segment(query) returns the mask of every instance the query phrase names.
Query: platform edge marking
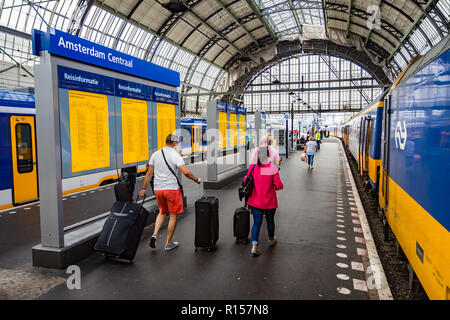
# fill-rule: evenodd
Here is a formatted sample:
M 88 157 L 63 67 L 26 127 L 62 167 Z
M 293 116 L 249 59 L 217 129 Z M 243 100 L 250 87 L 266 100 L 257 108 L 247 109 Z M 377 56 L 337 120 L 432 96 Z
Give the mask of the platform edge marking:
M 378 294 L 380 300 L 393 300 L 393 298 L 384 270 L 378 255 L 377 251 L 370 229 L 366 216 L 365 212 L 362 205 L 355 182 L 348 163 L 348 159 L 344 156 L 344 162 L 346 170 L 347 171 L 353 193 L 360 218 L 362 228 L 368 254 L 370 265 L 373 270 L 379 270 L 379 277 L 374 277 Z M 343 149 L 342 144 L 340 144 L 340 148 Z

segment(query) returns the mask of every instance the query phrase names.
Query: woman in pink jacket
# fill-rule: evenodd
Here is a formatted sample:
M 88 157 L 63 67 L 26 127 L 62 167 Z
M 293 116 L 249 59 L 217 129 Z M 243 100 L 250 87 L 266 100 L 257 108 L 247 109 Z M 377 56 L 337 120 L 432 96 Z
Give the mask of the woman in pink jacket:
M 250 165 L 246 178 L 250 175 L 252 175 L 254 180 L 254 185 L 252 193 L 247 202 L 252 212 L 254 223 L 252 229 L 252 247 L 251 252 L 254 256 L 261 254 L 258 245 L 259 234 L 264 214 L 266 217 L 269 239 L 272 246 L 276 244 L 277 240 L 274 236 L 275 227 L 274 218 L 275 212 L 278 206 L 276 191 L 282 189 L 283 185 L 281 181 L 277 167 L 270 163 L 268 147 L 260 147 L 257 164 Z

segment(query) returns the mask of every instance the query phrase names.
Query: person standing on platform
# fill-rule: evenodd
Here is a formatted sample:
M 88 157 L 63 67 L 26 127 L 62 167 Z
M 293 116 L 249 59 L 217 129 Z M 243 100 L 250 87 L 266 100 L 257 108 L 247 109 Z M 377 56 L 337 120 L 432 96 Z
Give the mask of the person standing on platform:
M 314 157 L 315 154 L 318 150 L 318 144 L 315 140 L 314 142 L 314 138 L 311 136 L 309 140 L 306 144 L 304 150 L 305 154 L 306 152 L 308 168 L 311 169 L 313 169 L 313 165 Z
M 267 147 L 269 152 L 269 161 L 270 163 L 279 167 L 280 166 L 282 161 L 278 151 L 273 147 L 271 145 L 271 140 L 269 136 L 263 136 L 260 141 L 260 147 L 257 147 L 253 152 L 250 162 L 250 164 L 257 164 L 258 157 L 260 148 L 263 147 Z
M 177 220 L 177 216 L 184 212 L 183 204 L 182 187 L 178 179 L 178 169 L 188 178 L 199 184 L 202 182 L 200 178 L 196 177 L 186 166 L 182 157 L 176 150 L 178 139 L 175 135 L 169 134 L 166 139 L 166 146 L 152 155 L 149 162 L 149 168 L 145 177 L 142 189 L 139 194 L 142 198 L 146 193 L 146 187 L 154 174 L 154 180 L 153 184 L 154 192 L 159 208 L 159 213 L 156 219 L 155 224 L 154 233 L 151 238 L 149 244 L 151 248 L 156 248 L 155 244 L 157 239 L 158 233 L 164 222 L 167 212 L 169 212 L 170 218 L 168 226 L 168 232 L 165 247 L 166 251 L 171 250 L 180 245 L 179 242 L 173 242 L 172 240 L 176 226 Z
M 321 136 L 321 134 L 318 130 L 316 133 L 316 142 L 318 150 L 320 150 Z
M 258 246 L 259 234 L 264 214 L 266 217 L 267 226 L 270 245 L 272 246 L 276 244 L 277 240 L 274 235 L 275 229 L 274 215 L 278 206 L 276 191 L 283 189 L 283 184 L 280 178 L 277 167 L 270 162 L 269 146 L 260 146 L 258 153 L 257 164 L 250 165 L 246 178 L 252 174 L 254 181 L 254 185 L 252 193 L 247 202 L 253 216 L 254 223 L 252 229 L 252 246 L 251 253 L 255 256 L 262 254 Z
M 122 176 L 124 176 L 124 173 L 127 173 L 127 178 L 126 180 L 130 183 L 131 189 L 131 198 L 133 198 L 137 175 L 137 166 L 129 166 L 131 167 L 122 168 L 121 171 Z

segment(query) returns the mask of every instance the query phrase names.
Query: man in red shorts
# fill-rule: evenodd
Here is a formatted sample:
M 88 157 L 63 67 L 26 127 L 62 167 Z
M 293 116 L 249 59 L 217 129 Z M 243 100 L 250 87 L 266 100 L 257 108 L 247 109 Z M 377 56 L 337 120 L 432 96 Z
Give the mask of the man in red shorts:
M 166 139 L 166 146 L 152 155 L 149 162 L 149 167 L 144 180 L 143 186 L 139 194 L 142 198 L 146 192 L 146 186 L 154 173 L 154 191 L 157 201 L 159 209 L 159 213 L 156 219 L 154 233 L 151 238 L 149 243 L 150 247 L 155 248 L 155 244 L 157 239 L 158 233 L 164 222 L 167 212 L 169 212 L 170 218 L 168 228 L 167 240 L 165 246 L 166 251 L 171 250 L 180 245 L 179 242 L 173 242 L 172 239 L 176 226 L 178 214 L 183 213 L 183 201 L 181 189 L 177 177 L 179 170 L 188 178 L 200 184 L 202 179 L 196 177 L 186 166 L 182 157 L 175 149 L 178 142 L 178 137 L 169 133 Z

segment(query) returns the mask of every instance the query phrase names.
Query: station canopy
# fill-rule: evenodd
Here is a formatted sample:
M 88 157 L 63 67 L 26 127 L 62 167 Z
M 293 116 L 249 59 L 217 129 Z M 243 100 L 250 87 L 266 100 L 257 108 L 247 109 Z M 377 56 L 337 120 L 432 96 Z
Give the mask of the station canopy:
M 450 0 L 217 0 L 50 0 L 24 1 L 2 0 L 1 4 L 0 21 L 0 89 L 5 90 L 20 87 L 34 87 L 33 76 L 33 65 L 40 59 L 31 54 L 31 35 L 33 28 L 46 31 L 50 28 L 58 29 L 125 53 L 180 72 L 181 79 L 182 109 L 200 114 L 206 102 L 211 99 L 240 103 L 244 101 L 243 92 L 249 88 L 249 83 L 270 66 L 276 65 L 291 57 L 302 55 L 319 55 L 322 62 L 332 57 L 346 60 L 362 68 L 380 86 L 389 85 L 416 55 L 422 55 L 448 35 L 449 28 Z M 283 83 L 277 78 L 271 82 L 281 87 Z

